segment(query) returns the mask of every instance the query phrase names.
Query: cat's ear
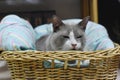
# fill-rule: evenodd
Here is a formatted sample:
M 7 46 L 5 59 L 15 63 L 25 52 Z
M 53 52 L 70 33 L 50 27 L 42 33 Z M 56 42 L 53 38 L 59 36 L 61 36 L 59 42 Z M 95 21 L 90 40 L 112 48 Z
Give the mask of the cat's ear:
M 88 17 L 83 18 L 81 22 L 79 24 L 80 28 L 84 30 L 85 30 L 88 22 L 90 18 L 90 16 L 86 16 Z
M 60 18 L 55 15 L 54 15 L 52 19 L 53 29 L 54 32 L 57 32 L 63 24 L 64 24 Z

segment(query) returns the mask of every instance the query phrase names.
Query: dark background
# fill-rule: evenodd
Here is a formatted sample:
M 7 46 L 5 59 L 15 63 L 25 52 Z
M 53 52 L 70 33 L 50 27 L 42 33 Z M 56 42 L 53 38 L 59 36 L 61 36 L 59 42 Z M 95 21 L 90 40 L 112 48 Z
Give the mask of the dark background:
M 99 16 L 99 23 L 103 25 L 107 28 L 110 38 L 115 42 L 119 43 L 120 45 L 120 4 L 119 0 L 98 0 L 98 9 L 99 13 L 98 11 L 99 15 L 98 18 Z

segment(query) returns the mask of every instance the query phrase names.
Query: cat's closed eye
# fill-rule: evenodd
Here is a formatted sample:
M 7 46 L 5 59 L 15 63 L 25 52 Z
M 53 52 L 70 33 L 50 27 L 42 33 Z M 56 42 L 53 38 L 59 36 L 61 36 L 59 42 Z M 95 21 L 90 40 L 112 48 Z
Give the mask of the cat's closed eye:
M 76 38 L 82 38 L 82 35 L 81 35 Z
M 69 36 L 63 36 L 63 38 L 69 39 Z

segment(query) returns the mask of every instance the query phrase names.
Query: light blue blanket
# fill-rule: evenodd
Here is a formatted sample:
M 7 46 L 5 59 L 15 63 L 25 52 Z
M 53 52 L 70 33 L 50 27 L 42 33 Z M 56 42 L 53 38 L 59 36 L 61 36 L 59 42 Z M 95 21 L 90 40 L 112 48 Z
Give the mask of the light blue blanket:
M 4 50 L 21 50 L 21 48 L 31 49 L 35 49 L 35 33 L 31 25 L 28 21 L 25 20 L 16 15 L 9 15 L 5 16 L 1 21 L 0 24 L 0 48 L 2 48 Z

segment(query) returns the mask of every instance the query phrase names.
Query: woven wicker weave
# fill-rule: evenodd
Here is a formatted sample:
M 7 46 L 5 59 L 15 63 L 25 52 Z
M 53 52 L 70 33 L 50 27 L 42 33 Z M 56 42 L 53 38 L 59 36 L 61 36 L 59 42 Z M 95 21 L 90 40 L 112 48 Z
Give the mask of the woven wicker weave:
M 119 49 L 120 49 L 118 45 L 115 47 L 117 48 L 100 51 L 92 52 L 69 51 L 66 51 L 65 53 L 64 51 L 58 52 L 60 51 L 53 52 L 27 51 L 5 51 L 1 53 L 1 59 L 7 60 L 9 68 L 11 72 L 11 74 L 12 80 L 115 80 L 117 75 L 117 70 L 119 62 L 120 56 Z M 60 68 L 54 68 L 55 63 L 54 62 L 55 59 L 65 61 L 64 67 Z M 83 60 L 90 60 L 90 62 L 89 67 L 85 68 L 80 68 L 80 61 Z M 78 60 L 77 66 L 75 67 L 68 67 L 68 66 L 67 62 L 70 60 Z M 45 61 L 46 60 L 52 60 L 52 63 L 51 68 L 44 68 L 43 61 Z

